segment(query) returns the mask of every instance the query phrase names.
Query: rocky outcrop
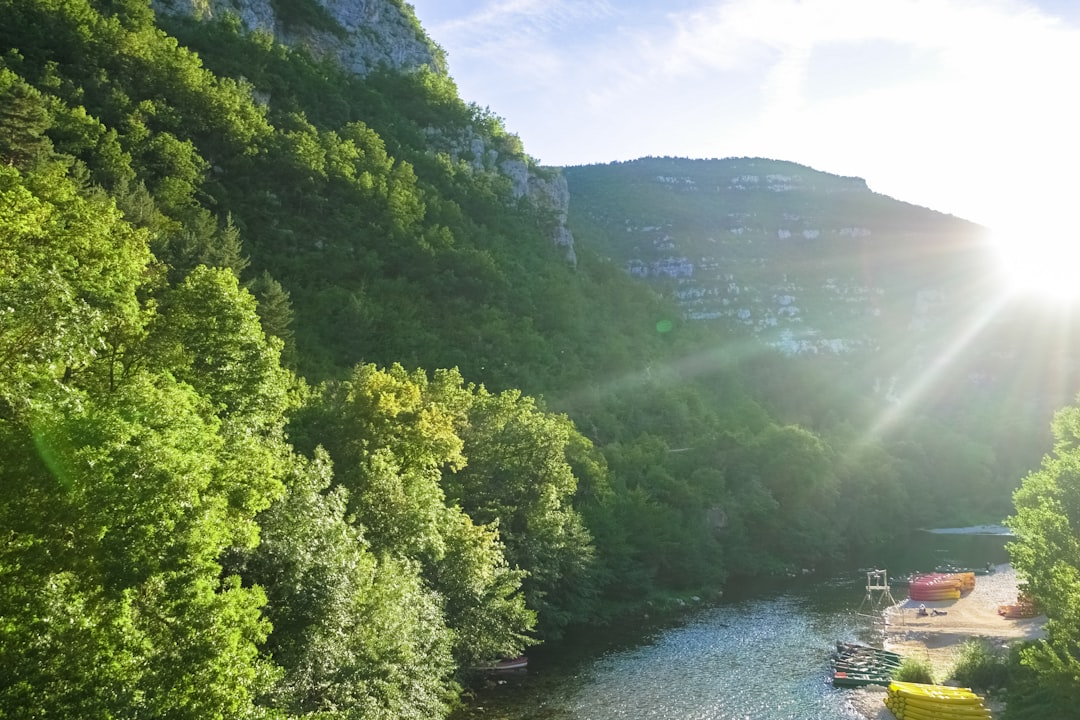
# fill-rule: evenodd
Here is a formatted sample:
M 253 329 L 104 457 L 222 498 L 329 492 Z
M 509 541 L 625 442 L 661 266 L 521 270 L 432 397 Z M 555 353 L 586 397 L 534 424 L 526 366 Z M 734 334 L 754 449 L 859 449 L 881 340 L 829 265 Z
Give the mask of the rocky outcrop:
M 576 256 L 573 237 L 566 224 L 569 210 L 570 194 L 566 178 L 555 169 L 545 168 L 537 172 L 527 172 L 524 194 L 538 207 L 551 211 L 554 215 L 555 223 L 551 230 L 551 239 L 559 247 L 563 248 L 567 262 L 576 265 Z
M 155 11 L 166 14 L 191 16 L 201 19 L 219 18 L 231 14 L 238 16 L 244 28 L 250 31 L 259 30 L 270 33 L 281 44 L 304 47 L 319 57 L 335 57 L 348 69 L 362 75 L 380 67 L 409 72 L 425 65 L 445 73 L 445 61 L 441 49 L 426 36 L 410 6 L 398 0 L 152 0 Z
M 378 68 L 409 72 L 426 66 L 440 73 L 446 73 L 444 53 L 423 30 L 411 7 L 400 0 L 151 0 L 156 12 L 208 20 L 233 15 L 238 17 L 245 30 L 269 32 L 279 43 L 308 49 L 314 56 L 335 58 L 347 69 L 362 76 Z M 570 197 L 566 181 L 556 169 L 533 169 L 517 142 L 505 143 L 468 125 L 460 128 L 426 128 L 430 153 L 446 153 L 454 163 L 465 162 L 473 172 L 500 174 L 509 180 L 512 201 L 527 198 L 553 218 L 549 232 L 552 242 L 564 250 L 567 262 L 577 265 L 573 237 L 566 225 Z
M 573 236 L 567 225 L 570 197 L 567 181 L 558 168 L 533 167 L 523 153 L 492 147 L 490 140 L 469 125 L 454 132 L 441 128 L 428 127 L 425 132 L 430 145 L 429 152 L 444 153 L 455 163 L 465 163 L 472 172 L 480 173 L 487 172 L 497 173 L 509 181 L 511 200 L 526 199 L 552 218 L 549 236 L 554 244 L 563 249 L 566 261 L 574 266 L 577 262 Z
M 500 173 L 510 179 L 512 195 L 516 199 L 526 198 L 539 208 L 552 214 L 553 222 L 549 232 L 553 243 L 564 250 L 566 260 L 573 266 L 577 262 L 573 236 L 566 224 L 569 210 L 570 194 L 566 179 L 557 168 L 540 168 L 533 170 L 525 160 L 520 158 L 511 158 L 501 161 L 498 166 Z

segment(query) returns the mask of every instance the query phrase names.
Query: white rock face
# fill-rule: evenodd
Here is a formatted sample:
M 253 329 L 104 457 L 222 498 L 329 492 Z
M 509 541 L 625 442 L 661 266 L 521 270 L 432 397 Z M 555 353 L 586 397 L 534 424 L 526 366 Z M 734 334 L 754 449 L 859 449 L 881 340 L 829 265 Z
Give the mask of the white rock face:
M 529 193 L 530 187 L 530 175 L 528 167 L 524 160 L 514 158 L 502 161 L 499 165 L 500 172 L 511 180 L 511 190 L 514 197 L 519 198 L 523 197 Z
M 303 46 L 319 57 L 336 57 L 348 70 L 364 75 L 382 65 L 395 70 L 414 70 L 425 65 L 444 71 L 442 57 L 437 57 L 435 47 L 421 30 L 410 10 L 392 0 L 289 0 L 293 2 L 309 2 L 322 8 L 330 20 L 338 26 L 338 32 L 295 24 L 288 25 L 285 18 L 278 17 L 270 0 L 151 0 L 156 12 L 175 15 L 187 15 L 202 19 L 219 18 L 231 13 L 237 15 L 246 30 L 261 30 L 272 34 L 277 41 L 290 46 Z
M 566 224 L 568 214 L 570 197 L 567 181 L 561 173 L 552 173 L 549 177 L 528 173 L 527 168 L 527 195 L 537 206 L 554 211 L 558 225 L 554 228 L 552 240 L 558 246 L 564 248 L 566 260 L 575 266 L 577 261 L 574 245 L 574 239 Z

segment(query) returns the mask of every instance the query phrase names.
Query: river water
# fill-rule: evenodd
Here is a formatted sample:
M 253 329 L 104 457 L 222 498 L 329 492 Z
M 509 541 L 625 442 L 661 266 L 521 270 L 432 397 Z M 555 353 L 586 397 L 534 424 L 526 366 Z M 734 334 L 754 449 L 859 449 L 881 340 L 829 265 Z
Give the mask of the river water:
M 871 622 L 858 610 L 866 610 L 866 573 L 855 569 L 833 577 L 797 577 L 728 590 L 722 602 L 698 608 L 670 623 L 579 632 L 563 643 L 531 650 L 529 672 L 478 691 L 471 708 L 460 717 L 500 720 L 624 720 L 631 719 L 702 720 L 830 720 L 859 717 L 847 705 L 847 691 L 833 688 L 828 680 L 829 656 L 837 640 L 877 642 Z M 932 570 L 943 563 L 970 568 L 1007 562 L 1003 536 L 918 533 L 874 567 L 886 567 L 898 579 L 910 572 Z M 906 583 L 898 580 L 891 586 L 894 599 L 906 598 Z

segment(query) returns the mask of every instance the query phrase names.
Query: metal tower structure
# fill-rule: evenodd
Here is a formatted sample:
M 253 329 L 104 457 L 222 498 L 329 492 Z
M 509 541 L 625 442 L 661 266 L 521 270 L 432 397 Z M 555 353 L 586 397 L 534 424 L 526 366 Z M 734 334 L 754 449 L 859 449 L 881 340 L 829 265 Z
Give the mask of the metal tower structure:
M 884 620 L 884 609 L 897 604 L 891 594 L 888 578 L 888 571 L 883 569 L 866 570 L 866 595 L 855 614 L 869 617 L 875 622 Z

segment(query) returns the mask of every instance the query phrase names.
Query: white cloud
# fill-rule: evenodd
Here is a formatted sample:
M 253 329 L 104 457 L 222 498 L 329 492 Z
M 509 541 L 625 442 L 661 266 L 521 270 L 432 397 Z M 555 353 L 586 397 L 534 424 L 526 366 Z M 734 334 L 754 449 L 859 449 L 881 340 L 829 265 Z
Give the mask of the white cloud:
M 428 29 L 450 51 L 450 67 L 465 97 L 493 107 L 523 139 L 527 150 L 550 163 L 570 164 L 662 154 L 708 157 L 762 155 L 805 163 L 825 171 L 865 176 L 875 190 L 985 222 L 997 221 L 1023 188 L 1038 185 L 1042 196 L 1059 191 L 1062 199 L 1076 194 L 1076 184 L 1066 171 L 1080 166 L 1080 143 L 1073 139 L 1080 122 L 1080 99 L 1070 75 L 1080 64 L 1080 31 L 1023 2 L 1004 0 L 748 0 L 682 2 L 682 13 L 668 3 L 552 0 L 509 0 L 488 3 L 472 15 Z
M 464 91 L 472 90 L 486 97 L 468 97 L 483 104 L 496 104 L 493 99 L 516 88 L 529 88 L 548 83 L 558 86 L 573 69 L 576 58 L 564 45 L 566 36 L 577 28 L 594 25 L 611 17 L 615 12 L 608 0 L 503 0 L 487 3 L 468 15 L 427 27 L 430 36 L 449 52 L 450 71 Z
M 445 41 L 464 53 L 486 54 L 493 46 L 502 47 L 522 42 L 539 42 L 577 23 L 592 21 L 612 16 L 615 12 L 608 0 L 502 0 L 489 3 L 469 15 L 428 28 L 429 32 L 440 42 Z M 494 58 L 498 61 L 506 58 Z
M 697 155 L 709 155 L 713 149 L 732 148 L 732 154 L 761 154 L 804 162 L 829 171 L 864 175 L 883 192 L 988 222 L 1002 222 L 1002 198 L 1014 195 L 1019 175 L 1050 180 L 1039 192 L 1077 192 L 1068 172 L 1080 162 L 1080 143 L 1073 142 L 1074 128 L 1080 126 L 1080 100 L 1069 77 L 1070 68 L 1080 67 L 1080 32 L 1019 3 L 895 0 L 741 0 L 707 5 L 692 13 L 672 17 L 669 45 L 650 49 L 653 55 L 669 57 L 661 67 L 668 83 L 680 75 L 699 83 L 701 94 L 710 92 L 713 72 L 757 73 L 761 97 L 749 96 L 732 114 L 748 113 L 741 123 L 732 123 L 722 134 L 703 127 L 696 130 Z M 883 65 L 877 86 L 845 89 L 842 77 L 836 77 L 827 99 L 808 93 L 813 60 L 818 52 L 848 44 L 852 63 L 876 63 L 875 46 L 886 44 L 918 54 L 925 64 L 917 76 L 897 76 Z M 671 109 L 684 117 L 693 113 L 693 100 L 682 110 Z M 748 59 L 765 64 L 755 70 Z

